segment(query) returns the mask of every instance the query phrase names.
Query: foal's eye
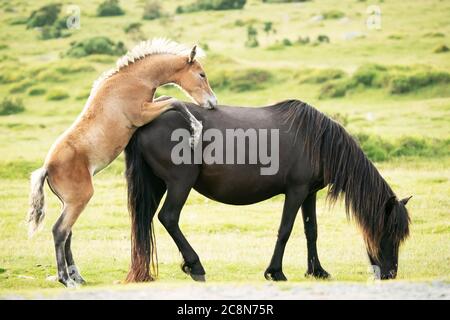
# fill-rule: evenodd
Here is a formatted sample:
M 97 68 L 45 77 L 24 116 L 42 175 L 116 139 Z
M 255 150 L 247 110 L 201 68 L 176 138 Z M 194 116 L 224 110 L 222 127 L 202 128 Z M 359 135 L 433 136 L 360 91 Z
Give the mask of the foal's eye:
M 200 73 L 199 75 L 201 76 L 199 77 L 206 78 L 206 74 L 204 73 Z

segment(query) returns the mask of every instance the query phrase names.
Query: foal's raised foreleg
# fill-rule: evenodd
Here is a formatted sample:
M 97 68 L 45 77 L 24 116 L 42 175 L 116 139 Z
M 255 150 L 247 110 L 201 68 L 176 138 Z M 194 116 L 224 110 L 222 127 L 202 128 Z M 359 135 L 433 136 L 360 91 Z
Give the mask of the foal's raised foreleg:
M 306 276 L 313 276 L 317 278 L 328 278 L 329 274 L 322 268 L 318 256 L 316 244 L 317 240 L 317 230 L 316 207 L 316 193 L 312 193 L 307 197 L 302 205 L 302 212 L 304 227 L 305 234 L 307 242 L 307 248 L 308 252 L 307 257 L 307 268 Z
M 160 221 L 166 229 L 174 241 L 183 256 L 184 262 L 182 266 L 182 270 L 189 275 L 196 281 L 205 281 L 205 271 L 197 254 L 191 246 L 181 231 L 179 225 L 179 219 L 182 208 L 189 194 L 190 188 L 182 187 L 176 185 L 169 185 L 166 198 L 163 206 L 158 215 Z
M 151 102 L 145 102 L 143 105 L 140 120 L 136 125 L 141 126 L 150 122 L 164 112 L 171 109 L 180 112 L 183 117 L 188 121 L 192 130 L 192 136 L 190 140 L 191 147 L 195 147 L 200 139 L 203 127 L 200 121 L 197 120 L 187 108 L 184 103 L 173 98 L 164 97 L 160 97 L 160 99 L 155 100 Z
M 278 236 L 273 255 L 269 266 L 265 271 L 264 275 L 267 280 L 284 281 L 287 279 L 282 270 L 282 261 L 286 245 L 289 238 L 299 209 L 306 196 L 306 188 L 300 188 L 295 190 L 290 190 L 286 193 L 284 205 L 281 222 L 278 233 Z

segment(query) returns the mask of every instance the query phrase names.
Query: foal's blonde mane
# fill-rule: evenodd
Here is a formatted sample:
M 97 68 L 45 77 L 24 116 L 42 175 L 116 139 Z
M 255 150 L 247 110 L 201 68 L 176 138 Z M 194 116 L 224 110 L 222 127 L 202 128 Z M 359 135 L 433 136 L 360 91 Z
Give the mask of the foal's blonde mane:
M 166 38 L 154 38 L 154 39 L 143 41 L 137 45 L 123 56 L 118 59 L 116 63 L 116 67 L 102 73 L 94 82 L 91 90 L 90 97 L 94 96 L 94 95 L 102 83 L 107 79 L 129 65 L 148 56 L 160 54 L 171 54 L 179 56 L 187 56 L 190 54 L 191 48 Z M 197 47 L 196 56 L 197 57 L 201 58 L 205 56 L 204 51 Z

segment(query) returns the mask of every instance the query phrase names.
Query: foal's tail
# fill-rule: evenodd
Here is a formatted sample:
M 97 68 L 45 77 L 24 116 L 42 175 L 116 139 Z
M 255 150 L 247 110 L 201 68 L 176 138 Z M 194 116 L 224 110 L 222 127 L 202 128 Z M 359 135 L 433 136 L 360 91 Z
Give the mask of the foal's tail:
M 45 180 L 47 176 L 47 168 L 43 167 L 38 169 L 32 173 L 30 183 L 31 188 L 30 197 L 30 206 L 27 219 L 29 228 L 28 230 L 28 234 L 30 238 L 38 231 L 44 219 L 45 215 L 45 201 L 43 187 Z
M 162 197 L 166 190 L 166 186 L 163 180 L 156 176 L 151 169 L 146 163 L 140 150 L 138 144 L 138 134 L 136 133 L 132 138 L 125 150 L 126 164 L 126 177 L 128 188 L 128 207 L 131 217 L 132 224 L 131 241 L 131 265 L 130 270 L 126 279 L 127 282 L 136 282 L 151 281 L 155 279 L 158 272 L 156 242 L 152 220 Z

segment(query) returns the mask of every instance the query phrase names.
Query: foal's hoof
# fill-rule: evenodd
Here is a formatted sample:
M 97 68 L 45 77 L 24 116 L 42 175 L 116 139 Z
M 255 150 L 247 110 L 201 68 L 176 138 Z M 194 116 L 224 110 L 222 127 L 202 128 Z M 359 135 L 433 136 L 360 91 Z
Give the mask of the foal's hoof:
M 328 279 L 332 276 L 330 274 L 321 267 L 317 268 L 312 269 L 314 270 L 308 270 L 305 274 L 306 277 L 311 277 L 311 276 L 317 279 Z
M 58 279 L 58 281 L 66 287 L 70 289 L 74 289 L 78 287 L 78 284 L 73 280 L 69 278 L 67 279 Z
M 283 272 L 280 270 L 281 271 L 276 271 L 266 270 L 264 274 L 265 279 L 271 281 L 287 281 L 287 279 Z

